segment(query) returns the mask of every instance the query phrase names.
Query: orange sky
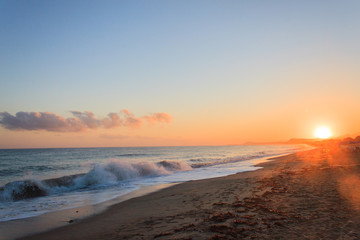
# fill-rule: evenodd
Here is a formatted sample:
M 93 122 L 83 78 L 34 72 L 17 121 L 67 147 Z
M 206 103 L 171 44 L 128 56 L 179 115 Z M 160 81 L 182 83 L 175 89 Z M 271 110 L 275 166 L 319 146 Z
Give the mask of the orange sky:
M 225 1 L 210 1 L 205 4 L 200 1 L 176 1 L 164 2 L 142 1 L 138 4 L 130 2 L 104 2 L 80 3 L 76 6 L 69 2 L 44 3 L 36 6 L 31 2 L 23 2 L 21 6 L 12 1 L 0 6 L 1 13 L 0 29 L 4 29 L 0 43 L 3 47 L 0 51 L 0 148 L 90 147 L 240 144 L 246 142 L 263 142 L 286 141 L 291 138 L 312 138 L 315 128 L 320 125 L 327 125 L 336 137 L 360 135 L 360 44 L 360 3 L 356 1 L 336 2 L 306 1 Z

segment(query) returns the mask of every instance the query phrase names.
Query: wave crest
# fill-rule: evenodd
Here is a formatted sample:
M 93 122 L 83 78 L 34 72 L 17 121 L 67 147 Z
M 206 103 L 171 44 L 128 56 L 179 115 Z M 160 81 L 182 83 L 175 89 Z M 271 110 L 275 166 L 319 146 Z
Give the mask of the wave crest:
M 117 184 L 124 180 L 146 177 L 152 177 L 171 174 L 178 171 L 184 171 L 193 169 L 185 163 L 172 161 L 150 162 L 140 162 L 132 163 L 113 160 L 105 164 L 96 164 L 89 172 L 85 174 L 71 175 L 58 178 L 48 179 L 40 181 L 32 180 L 17 181 L 9 183 L 0 188 L 0 201 L 17 201 L 25 199 L 39 197 L 57 193 L 73 191 L 79 189 L 102 187 Z

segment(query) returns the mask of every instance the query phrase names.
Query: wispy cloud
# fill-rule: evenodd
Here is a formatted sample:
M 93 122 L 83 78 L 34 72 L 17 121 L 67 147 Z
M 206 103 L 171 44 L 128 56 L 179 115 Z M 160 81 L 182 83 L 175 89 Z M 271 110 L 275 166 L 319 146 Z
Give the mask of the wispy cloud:
M 160 123 L 170 123 L 172 118 L 168 113 L 155 113 L 139 117 L 134 116 L 129 110 L 124 109 L 117 113 L 110 113 L 104 118 L 97 118 L 92 112 L 88 111 L 83 112 L 77 111 L 70 111 L 73 117 L 65 118 L 54 113 L 48 112 L 19 112 L 13 115 L 7 112 L 0 112 L 0 124 L 5 128 L 11 130 L 43 130 L 57 132 L 75 132 L 84 131 L 90 129 L 122 127 L 133 128 L 139 128 L 142 124 L 145 121 L 151 124 Z
M 171 115 L 167 113 L 155 113 L 148 116 L 144 116 L 143 118 L 148 122 L 152 124 L 159 122 L 170 123 L 172 119 Z

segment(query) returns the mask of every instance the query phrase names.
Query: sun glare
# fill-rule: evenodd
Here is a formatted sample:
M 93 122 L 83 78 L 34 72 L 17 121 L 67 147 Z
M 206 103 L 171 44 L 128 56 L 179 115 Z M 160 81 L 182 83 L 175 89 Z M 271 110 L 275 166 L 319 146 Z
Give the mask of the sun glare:
M 328 138 L 332 136 L 331 130 L 328 127 L 324 126 L 320 126 L 316 128 L 314 134 L 316 138 L 319 138 L 324 139 Z

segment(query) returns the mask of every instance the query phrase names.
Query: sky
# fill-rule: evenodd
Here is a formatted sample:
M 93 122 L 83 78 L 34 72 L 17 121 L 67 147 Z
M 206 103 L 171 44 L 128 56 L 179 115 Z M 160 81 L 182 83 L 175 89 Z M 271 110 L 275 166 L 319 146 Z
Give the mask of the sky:
M 291 138 L 311 138 L 317 125 L 325 125 L 331 129 L 334 137 L 360 135 L 360 13 L 360 2 L 356 0 L 334 1 L 279 1 L 256 0 L 242 1 L 164 1 L 159 0 L 145 1 L 74 1 L 6 0 L 0 3 L 0 148 L 95 147 L 198 145 L 215 145 L 238 144 L 246 142 L 262 142 L 285 141 Z

